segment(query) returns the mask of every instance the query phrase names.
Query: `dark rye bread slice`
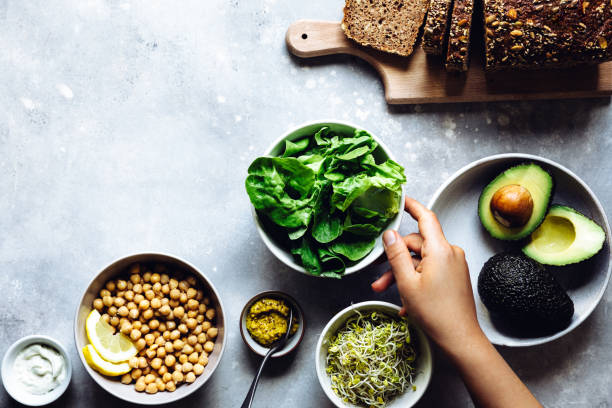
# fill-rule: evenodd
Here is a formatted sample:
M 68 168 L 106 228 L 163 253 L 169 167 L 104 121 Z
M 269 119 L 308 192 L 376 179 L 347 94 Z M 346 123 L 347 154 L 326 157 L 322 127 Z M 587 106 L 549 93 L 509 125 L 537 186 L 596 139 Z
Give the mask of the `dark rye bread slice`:
M 372 47 L 379 50 L 406 56 L 411 54 L 427 10 L 428 0 L 346 0 L 342 25 L 343 30 L 348 37 L 363 45 Z
M 445 67 L 447 71 L 453 72 L 463 72 L 468 70 L 469 64 L 470 40 L 472 25 L 472 20 L 474 8 L 474 0 L 455 0 L 451 17 L 448 41 L 446 61 Z
M 451 12 L 453 7 L 453 0 L 430 0 L 429 6 L 422 38 L 422 47 L 425 52 L 430 55 L 442 55 L 444 52 L 444 46 L 449 25 Z
M 553 1 L 531 0 L 484 0 L 485 38 L 485 68 L 490 71 L 512 68 L 527 69 L 565 67 L 587 63 L 597 63 L 612 60 L 612 0 L 557 0 Z

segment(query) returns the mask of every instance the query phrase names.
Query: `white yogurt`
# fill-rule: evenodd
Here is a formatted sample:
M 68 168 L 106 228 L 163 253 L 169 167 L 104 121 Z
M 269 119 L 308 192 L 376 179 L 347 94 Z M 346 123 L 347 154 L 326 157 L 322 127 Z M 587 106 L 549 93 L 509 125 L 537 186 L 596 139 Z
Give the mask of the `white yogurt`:
M 38 395 L 46 394 L 59 386 L 66 376 L 66 364 L 61 354 L 51 347 L 39 344 L 33 344 L 20 351 L 15 360 L 13 366 L 13 374 L 15 381 L 22 389 L 31 394 Z

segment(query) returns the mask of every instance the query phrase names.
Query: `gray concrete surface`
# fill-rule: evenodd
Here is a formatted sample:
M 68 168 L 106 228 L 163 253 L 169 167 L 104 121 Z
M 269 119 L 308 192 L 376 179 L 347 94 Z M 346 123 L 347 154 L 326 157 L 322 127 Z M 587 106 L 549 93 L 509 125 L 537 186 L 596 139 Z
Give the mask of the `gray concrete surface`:
M 282 289 L 294 295 L 305 309 L 308 327 L 304 341 L 295 356 L 274 363 L 263 378 L 256 397 L 255 407 L 331 407 L 319 386 L 314 371 L 313 349 L 319 332 L 332 315 L 352 302 L 380 298 L 398 302 L 396 292 L 375 296 L 368 285 L 382 270 L 372 269 L 340 281 L 317 280 L 290 271 L 270 255 L 256 233 L 243 185 L 247 165 L 284 131 L 300 123 L 319 118 L 344 119 L 361 125 L 383 138 L 406 168 L 409 194 L 425 202 L 448 176 L 466 163 L 490 154 L 517 151 L 540 154 L 567 166 L 589 183 L 610 214 L 612 201 L 612 110 L 609 99 L 391 107 L 384 102 L 382 85 L 374 70 L 356 58 L 340 56 L 304 61 L 289 56 L 284 45 L 285 30 L 292 21 L 303 18 L 338 20 L 344 1 L 219 0 L 174 2 L 90 0 L 0 1 L 0 354 L 15 340 L 27 334 L 40 333 L 54 336 L 69 347 L 74 368 L 71 386 L 56 407 L 104 407 L 125 405 L 96 386 L 80 365 L 72 337 L 73 311 L 90 278 L 106 265 L 123 255 L 150 250 L 174 254 L 196 264 L 218 286 L 230 319 L 228 348 L 220 367 L 208 386 L 176 406 L 193 407 L 239 407 L 259 360 L 249 352 L 240 339 L 237 322 L 242 305 L 250 296 L 264 289 Z M 612 297 L 610 290 L 592 316 L 573 333 L 553 343 L 528 349 L 501 349 L 502 354 L 547 407 L 611 407 L 612 328 L 607 317 Z M 473 405 L 453 366 L 438 352 L 433 382 L 419 407 L 464 407 Z M 18 405 L 1 389 L 0 407 Z M 414 226 L 406 222 L 402 231 L 409 232 Z

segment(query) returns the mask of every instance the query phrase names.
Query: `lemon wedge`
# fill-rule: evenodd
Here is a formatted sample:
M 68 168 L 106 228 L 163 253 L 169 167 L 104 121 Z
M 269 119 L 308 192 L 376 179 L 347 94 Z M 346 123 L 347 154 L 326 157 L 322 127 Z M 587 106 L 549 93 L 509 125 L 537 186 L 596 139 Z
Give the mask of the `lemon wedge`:
M 137 354 L 138 350 L 129 338 L 122 333 L 114 334 L 114 328 L 103 320 L 99 312 L 94 309 L 89 315 L 86 321 L 86 333 L 90 343 L 101 357 L 105 360 L 112 363 L 119 363 L 124 362 Z
M 90 366 L 95 370 L 104 375 L 109 376 L 117 376 L 125 374 L 129 372 L 131 368 L 128 364 L 124 362 L 119 364 L 111 363 L 103 359 L 92 345 L 88 344 L 89 345 L 84 346 L 82 350 L 85 359 Z

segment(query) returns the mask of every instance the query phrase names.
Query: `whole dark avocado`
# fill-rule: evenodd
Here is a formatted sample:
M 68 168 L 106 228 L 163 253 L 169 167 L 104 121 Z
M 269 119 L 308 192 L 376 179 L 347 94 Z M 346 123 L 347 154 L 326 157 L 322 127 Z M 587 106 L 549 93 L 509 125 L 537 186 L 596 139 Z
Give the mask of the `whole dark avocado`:
M 531 329 L 536 328 L 543 331 L 559 331 L 565 328 L 570 324 L 574 311 L 574 304 L 570 298 L 551 273 L 540 264 L 519 252 L 505 252 L 493 256 L 484 264 L 478 279 L 478 292 L 482 301 L 492 315 L 497 316 L 521 328 Z

